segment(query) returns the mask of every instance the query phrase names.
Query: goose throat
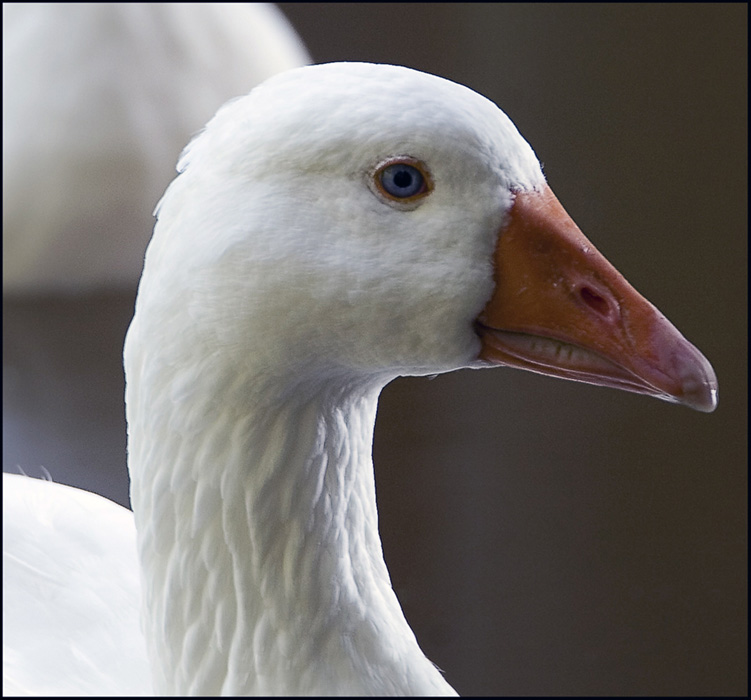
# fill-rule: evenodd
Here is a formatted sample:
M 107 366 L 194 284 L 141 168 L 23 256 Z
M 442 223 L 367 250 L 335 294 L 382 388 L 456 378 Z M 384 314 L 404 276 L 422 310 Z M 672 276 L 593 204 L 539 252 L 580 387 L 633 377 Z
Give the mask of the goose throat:
M 205 406 L 202 431 L 172 431 L 172 440 L 155 441 L 152 432 L 161 430 L 153 421 L 146 424 L 153 437 L 143 436 L 144 441 L 162 448 L 146 450 L 144 464 L 139 457 L 139 421 L 131 423 L 131 460 L 137 465 L 132 487 L 144 581 L 144 606 L 151 612 L 145 622 L 150 654 L 157 659 L 155 685 L 163 692 L 196 694 L 309 693 L 313 687 L 327 693 L 332 687 L 354 694 L 372 689 L 373 676 L 383 678 L 382 693 L 407 693 L 429 681 L 439 693 L 445 684 L 439 672 L 422 654 L 392 589 L 379 538 L 372 456 L 373 429 L 380 385 L 324 389 L 303 399 L 293 392 L 286 401 L 249 398 L 246 387 L 222 395 L 222 407 Z M 173 415 L 166 424 L 177 425 Z

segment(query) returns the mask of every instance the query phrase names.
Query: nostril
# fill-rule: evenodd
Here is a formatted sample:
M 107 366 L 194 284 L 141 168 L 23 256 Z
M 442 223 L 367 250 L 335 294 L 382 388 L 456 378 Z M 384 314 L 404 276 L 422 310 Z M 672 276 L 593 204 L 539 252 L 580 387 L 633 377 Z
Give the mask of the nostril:
M 608 316 L 611 310 L 611 306 L 607 299 L 590 287 L 584 286 L 579 290 L 579 294 L 584 303 L 590 308 L 602 316 Z

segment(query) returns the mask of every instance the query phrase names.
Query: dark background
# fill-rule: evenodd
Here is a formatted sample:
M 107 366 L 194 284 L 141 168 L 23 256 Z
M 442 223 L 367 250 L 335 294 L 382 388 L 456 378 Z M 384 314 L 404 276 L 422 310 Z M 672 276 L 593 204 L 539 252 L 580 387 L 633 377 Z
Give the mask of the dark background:
M 397 379 L 383 392 L 374 445 L 382 537 L 395 588 L 423 649 L 461 694 L 548 695 L 745 695 L 747 691 L 747 432 L 747 10 L 745 4 L 460 4 L 284 3 L 280 6 L 307 44 L 315 62 L 358 60 L 403 64 L 461 82 L 493 99 L 508 113 L 540 157 L 553 190 L 589 238 L 714 364 L 720 383 L 720 408 L 710 416 L 644 397 L 555 380 L 513 370 L 463 371 L 435 379 Z M 4 470 L 39 474 L 41 464 L 59 481 L 80 485 L 128 503 L 120 351 L 132 308 L 133 290 L 68 299 L 4 299 Z

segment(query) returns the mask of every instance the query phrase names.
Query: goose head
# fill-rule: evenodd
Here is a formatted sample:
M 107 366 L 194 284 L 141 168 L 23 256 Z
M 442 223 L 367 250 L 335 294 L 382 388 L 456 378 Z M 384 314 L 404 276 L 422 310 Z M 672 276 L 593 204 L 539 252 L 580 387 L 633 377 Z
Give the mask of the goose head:
M 153 332 L 168 346 L 185 342 L 172 331 L 187 316 L 197 344 L 178 352 L 213 349 L 240 371 L 260 373 L 295 390 L 301 383 L 357 375 L 387 380 L 399 374 L 433 374 L 461 367 L 507 365 L 567 378 L 640 392 L 710 411 L 716 403 L 716 383 L 710 365 L 651 304 L 641 297 L 593 247 L 562 208 L 547 185 L 536 155 L 506 115 L 492 102 L 465 87 L 437 77 L 396 66 L 344 63 L 304 67 L 280 75 L 224 107 L 184 152 L 178 168 L 181 172 L 157 207 L 158 224 L 147 257 L 138 303 L 159 308 Z
M 444 694 L 453 692 L 420 650 L 392 591 L 378 536 L 371 448 L 378 392 L 392 377 L 503 365 L 645 393 L 710 411 L 716 403 L 716 382 L 710 365 L 588 242 L 551 193 L 534 152 L 500 108 L 471 90 L 439 78 L 395 66 L 346 63 L 303 67 L 278 76 L 222 108 L 182 154 L 178 175 L 160 202 L 125 349 L 129 467 L 143 581 L 145 629 L 157 689 L 168 694 Z

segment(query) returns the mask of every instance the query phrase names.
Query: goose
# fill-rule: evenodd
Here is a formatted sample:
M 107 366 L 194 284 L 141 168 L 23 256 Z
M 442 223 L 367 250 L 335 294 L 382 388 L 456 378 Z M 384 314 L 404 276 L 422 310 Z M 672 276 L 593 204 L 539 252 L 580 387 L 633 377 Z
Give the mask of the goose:
M 420 648 L 392 588 L 379 539 L 371 447 L 379 392 L 398 375 L 432 375 L 462 368 L 510 367 L 635 392 L 709 412 L 717 405 L 717 382 L 709 361 L 590 244 L 550 190 L 535 153 L 497 105 L 464 86 L 404 67 L 362 63 L 333 63 L 298 68 L 281 74 L 221 108 L 180 157 L 177 176 L 160 200 L 124 351 L 132 513 L 93 494 L 13 474 L 5 479 L 5 690 L 41 694 L 306 695 L 456 695 L 454 690 Z
M 69 295 L 103 289 L 136 289 L 150 230 L 154 193 L 162 193 L 171 179 L 175 159 L 190 136 L 199 130 L 222 102 L 253 87 L 276 73 L 312 62 L 303 43 L 279 9 L 269 3 L 3 3 L 3 292 L 12 295 Z

